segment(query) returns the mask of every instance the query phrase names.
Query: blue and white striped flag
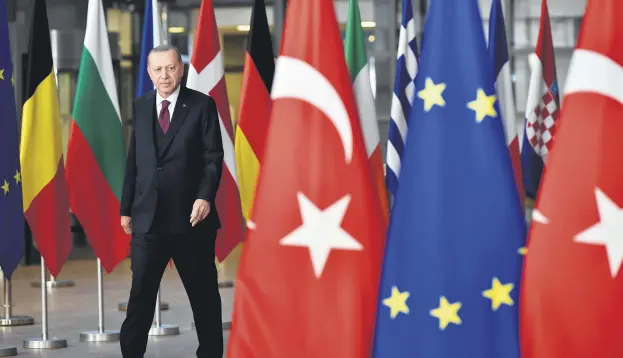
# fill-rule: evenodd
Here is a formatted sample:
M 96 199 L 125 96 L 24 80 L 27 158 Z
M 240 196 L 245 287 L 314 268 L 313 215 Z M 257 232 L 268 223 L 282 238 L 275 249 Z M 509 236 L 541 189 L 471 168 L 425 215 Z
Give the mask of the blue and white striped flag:
M 393 96 L 391 106 L 386 164 L 386 180 L 388 189 L 393 198 L 397 190 L 403 152 L 407 135 L 407 121 L 411 112 L 414 95 L 414 81 L 418 70 L 416 30 L 411 0 L 402 0 L 402 19 L 398 45 L 396 73 Z

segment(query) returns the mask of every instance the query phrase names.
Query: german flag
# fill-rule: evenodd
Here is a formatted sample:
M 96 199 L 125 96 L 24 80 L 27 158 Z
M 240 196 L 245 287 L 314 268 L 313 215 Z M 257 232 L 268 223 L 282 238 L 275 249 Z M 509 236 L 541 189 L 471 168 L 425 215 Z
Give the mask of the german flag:
M 271 100 L 270 95 L 275 68 L 272 43 L 266 12 L 264 0 L 256 0 L 253 7 L 245 59 L 241 93 L 239 118 L 235 138 L 235 149 L 239 184 L 243 215 L 248 220 L 252 206 L 259 169 L 268 131 L 269 112 Z
M 29 43 L 29 61 L 27 71 L 26 99 L 23 108 L 20 155 L 22 174 L 24 212 L 37 246 L 51 275 L 56 277 L 70 254 L 71 246 L 68 193 L 65 179 L 61 135 L 60 115 L 55 75 L 54 71 L 46 6 L 44 0 L 35 0 L 33 8 L 32 26 Z

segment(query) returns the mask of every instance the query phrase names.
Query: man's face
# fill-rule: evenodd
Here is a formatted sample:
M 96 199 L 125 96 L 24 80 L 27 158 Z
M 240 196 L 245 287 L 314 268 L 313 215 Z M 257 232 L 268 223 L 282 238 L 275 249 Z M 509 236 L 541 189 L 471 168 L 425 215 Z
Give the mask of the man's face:
M 170 50 L 168 51 L 151 53 L 148 60 L 149 65 L 148 72 L 153 83 L 163 97 L 167 96 L 174 92 L 177 87 L 181 82 L 183 75 L 183 64 L 179 62 L 178 56 L 174 50 Z

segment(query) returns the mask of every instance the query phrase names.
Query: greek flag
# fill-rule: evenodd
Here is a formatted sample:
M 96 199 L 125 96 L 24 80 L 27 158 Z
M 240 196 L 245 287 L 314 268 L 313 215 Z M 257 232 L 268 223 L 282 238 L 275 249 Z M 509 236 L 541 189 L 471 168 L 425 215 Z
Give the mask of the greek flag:
M 414 81 L 418 71 L 417 48 L 416 31 L 411 0 L 402 0 L 402 19 L 398 45 L 395 83 L 391 107 L 386 164 L 386 180 L 388 189 L 393 198 L 397 190 L 403 152 L 407 135 L 407 121 L 411 112 L 414 95 Z

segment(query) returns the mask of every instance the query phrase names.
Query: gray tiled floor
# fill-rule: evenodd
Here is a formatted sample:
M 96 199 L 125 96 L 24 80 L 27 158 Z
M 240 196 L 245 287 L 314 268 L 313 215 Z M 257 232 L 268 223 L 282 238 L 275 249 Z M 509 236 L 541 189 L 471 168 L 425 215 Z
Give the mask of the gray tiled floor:
M 31 287 L 31 282 L 38 281 L 40 273 L 39 267 L 20 267 L 13 276 L 13 287 L 14 315 L 27 315 L 35 318 L 35 325 L 16 327 L 0 327 L 0 345 L 18 346 L 19 357 L 72 358 L 120 358 L 119 342 L 103 343 L 84 343 L 79 341 L 79 332 L 97 330 L 97 298 L 96 263 L 95 260 L 69 261 L 59 276 L 59 280 L 74 280 L 75 287 L 48 289 L 49 336 L 67 339 L 69 348 L 53 350 L 30 350 L 22 348 L 23 339 L 41 337 L 41 310 L 40 289 Z M 181 334 L 176 336 L 160 337 L 150 337 L 146 358 L 193 358 L 197 347 L 197 339 L 195 331 L 191 329 L 192 315 L 185 291 L 175 269 L 168 268 L 162 282 L 162 301 L 169 303 L 170 309 L 162 312 L 162 323 L 179 325 Z M 104 304 L 105 326 L 106 330 L 118 330 L 126 313 L 118 310 L 118 304 L 127 300 L 130 284 L 130 276 L 129 261 L 124 261 L 110 275 L 104 274 Z M 223 319 L 228 322 L 231 318 L 233 299 L 233 288 L 223 288 L 221 292 L 223 307 Z M 225 337 L 227 345 L 228 332 L 226 330 Z

